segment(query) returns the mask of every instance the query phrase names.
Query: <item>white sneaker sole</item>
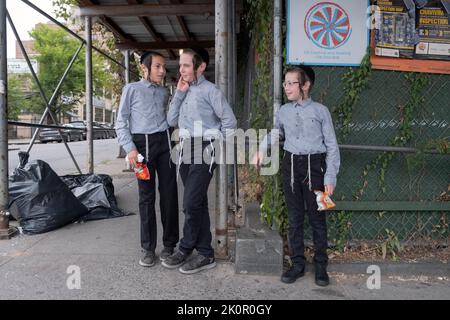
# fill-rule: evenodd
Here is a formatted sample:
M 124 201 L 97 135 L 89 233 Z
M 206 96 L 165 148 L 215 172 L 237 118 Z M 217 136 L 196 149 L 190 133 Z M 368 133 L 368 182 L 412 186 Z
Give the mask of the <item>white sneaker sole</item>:
M 216 262 L 213 262 L 213 263 L 206 265 L 196 269 L 190 270 L 183 270 L 183 267 L 179 268 L 179 272 L 183 273 L 184 274 L 194 274 L 204 270 L 212 269 L 212 268 L 216 267 Z
M 185 262 L 183 261 L 182 263 L 175 265 L 170 265 L 166 263 L 166 261 L 167 259 L 163 260 L 162 259 L 161 265 L 166 268 L 170 269 L 174 269 L 179 267 L 183 265 Z
M 155 265 L 155 262 L 154 262 L 151 264 L 144 263 L 141 259 L 139 262 L 140 267 L 141 266 L 146 267 L 151 267 Z

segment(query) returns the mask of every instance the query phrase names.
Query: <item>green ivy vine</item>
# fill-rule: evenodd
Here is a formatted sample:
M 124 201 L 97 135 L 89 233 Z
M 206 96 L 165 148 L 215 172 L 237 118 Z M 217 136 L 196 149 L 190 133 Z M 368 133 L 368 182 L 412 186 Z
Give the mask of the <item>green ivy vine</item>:
M 357 102 L 359 101 L 361 93 L 368 88 L 372 70 L 371 60 L 370 62 L 371 49 L 369 47 L 363 59 L 360 66 L 355 68 L 350 68 L 349 71 L 344 74 L 341 80 L 344 86 L 342 101 L 334 108 L 333 113 L 335 114 L 336 124 L 340 129 L 338 134 L 338 138 L 340 142 L 344 141 L 350 132 L 350 126 L 352 121 L 354 108 Z M 343 252 L 348 245 L 348 241 L 350 237 L 351 222 L 352 212 L 346 211 L 339 211 L 336 216 L 337 236 L 334 240 L 337 250 Z
M 359 101 L 361 93 L 368 87 L 372 69 L 370 58 L 371 51 L 369 47 L 359 67 L 352 68 L 341 78 L 344 85 L 343 99 L 338 106 L 334 108 L 333 112 L 336 117 L 336 123 L 339 128 L 340 126 L 339 137 L 341 142 L 347 137 L 350 132 L 350 126 L 352 119 L 354 106 Z
M 250 35 L 254 42 L 255 48 L 257 54 L 256 69 L 256 75 L 253 84 L 252 111 L 252 117 L 251 126 L 256 129 L 269 127 L 272 123 L 272 111 L 273 109 L 271 91 L 272 92 L 271 84 L 273 84 L 272 77 L 273 45 L 273 24 L 272 20 L 273 14 L 273 1 L 267 0 L 247 0 L 248 7 L 248 12 L 246 17 L 247 25 L 250 31 Z
M 402 147 L 406 146 L 413 136 L 412 123 L 419 107 L 424 103 L 423 90 L 428 85 L 428 78 L 426 74 L 422 73 L 411 73 L 405 73 L 404 77 L 408 84 L 410 89 L 408 103 L 402 108 L 400 108 L 400 127 L 397 135 L 392 139 L 390 144 L 391 146 Z M 358 192 L 355 199 L 359 199 L 363 196 L 364 191 L 368 184 L 367 179 L 370 172 L 379 168 L 379 172 L 378 185 L 384 194 L 386 191 L 386 186 L 385 179 L 388 166 L 395 156 L 395 152 L 383 152 L 364 168 L 362 175 L 363 181 L 363 185 Z

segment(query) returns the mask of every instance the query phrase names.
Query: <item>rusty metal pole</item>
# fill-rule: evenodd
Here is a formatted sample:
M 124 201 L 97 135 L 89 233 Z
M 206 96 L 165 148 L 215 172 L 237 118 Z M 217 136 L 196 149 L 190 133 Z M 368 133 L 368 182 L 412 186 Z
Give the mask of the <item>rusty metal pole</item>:
M 93 92 L 92 69 L 92 17 L 85 17 L 85 29 L 86 51 L 85 71 L 86 77 L 86 92 L 85 96 L 86 102 L 86 109 L 87 131 L 88 153 L 88 173 L 93 175 L 94 171 L 94 158 L 93 141 L 94 137 L 93 126 Z
M 226 98 L 228 95 L 228 29 L 227 25 L 228 21 L 228 0 L 215 0 L 215 65 L 216 83 Z M 226 152 L 225 143 L 223 143 L 223 151 L 220 156 L 222 157 L 222 164 L 218 164 L 218 173 L 216 176 L 216 201 L 215 241 L 216 257 L 225 259 L 228 258 L 228 221 L 227 172 L 227 166 L 224 161 Z
M 8 239 L 15 233 L 15 229 L 9 227 L 9 214 L 8 209 L 9 203 L 8 180 L 8 119 L 7 104 L 8 100 L 7 93 L 7 49 L 6 6 L 6 1 L 0 1 L 0 239 Z

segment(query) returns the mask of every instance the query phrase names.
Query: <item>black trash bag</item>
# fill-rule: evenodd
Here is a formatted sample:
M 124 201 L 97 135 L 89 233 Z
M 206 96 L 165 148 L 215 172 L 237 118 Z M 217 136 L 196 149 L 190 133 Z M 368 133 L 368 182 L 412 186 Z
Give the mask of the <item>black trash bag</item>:
M 112 182 L 112 178 L 108 175 L 102 174 L 89 174 L 85 175 L 72 175 L 62 176 L 61 178 L 71 190 L 76 197 L 89 209 L 89 214 L 84 216 L 79 220 L 84 221 L 104 219 L 126 216 L 127 214 L 122 211 L 118 206 L 114 193 L 114 187 Z
M 28 162 L 29 158 L 29 153 L 22 151 L 21 150 L 18 154 L 19 158 L 19 167 L 23 169 Z
M 44 233 L 59 228 L 75 221 L 88 213 L 88 209 L 77 199 L 66 185 L 51 168 L 47 163 L 41 160 L 36 160 L 16 169 L 13 174 L 9 177 L 9 195 L 10 199 L 9 208 L 14 204 L 15 210 L 12 210 L 15 219 L 19 221 L 24 233 L 29 234 L 35 234 Z

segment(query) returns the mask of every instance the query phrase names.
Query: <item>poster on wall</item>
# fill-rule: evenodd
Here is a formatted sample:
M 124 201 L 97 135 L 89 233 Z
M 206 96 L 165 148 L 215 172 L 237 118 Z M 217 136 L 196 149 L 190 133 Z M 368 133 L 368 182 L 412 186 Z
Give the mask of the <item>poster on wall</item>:
M 288 18 L 287 29 L 287 64 L 326 65 L 324 66 L 359 66 L 366 53 L 369 42 L 369 1 L 355 0 L 338 0 L 332 1 L 310 0 L 287 0 L 287 14 Z
M 375 26 L 374 30 L 375 52 L 376 56 L 383 56 L 401 58 L 413 58 L 415 45 L 418 41 L 418 37 L 415 28 L 415 7 L 414 2 L 401 0 L 390 0 L 388 1 L 377 1 L 375 13 Z
M 419 41 L 415 51 L 415 57 L 419 59 L 427 59 L 450 60 L 450 1 L 430 1 L 427 6 L 419 10 L 418 25 Z

